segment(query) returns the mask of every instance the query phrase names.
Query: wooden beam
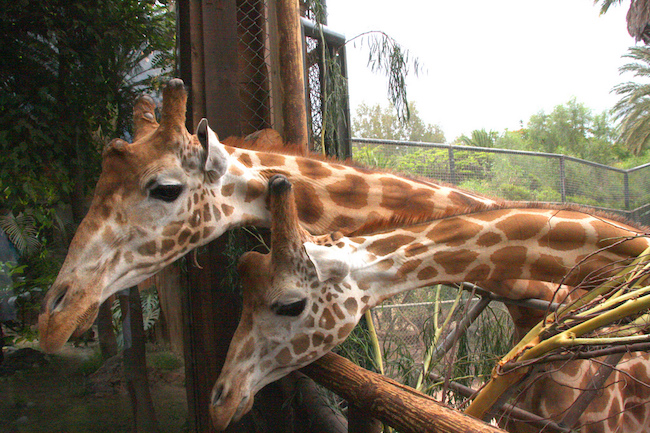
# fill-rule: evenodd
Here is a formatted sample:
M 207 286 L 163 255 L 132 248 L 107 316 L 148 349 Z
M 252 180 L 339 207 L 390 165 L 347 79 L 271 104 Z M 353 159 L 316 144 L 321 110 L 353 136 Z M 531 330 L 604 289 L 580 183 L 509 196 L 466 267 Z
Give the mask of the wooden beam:
M 504 431 L 444 406 L 431 397 L 381 375 L 366 370 L 340 356 L 330 352 L 315 362 L 303 368 L 301 372 L 339 395 L 355 406 L 403 433 L 459 433 L 472 432 L 491 433 Z

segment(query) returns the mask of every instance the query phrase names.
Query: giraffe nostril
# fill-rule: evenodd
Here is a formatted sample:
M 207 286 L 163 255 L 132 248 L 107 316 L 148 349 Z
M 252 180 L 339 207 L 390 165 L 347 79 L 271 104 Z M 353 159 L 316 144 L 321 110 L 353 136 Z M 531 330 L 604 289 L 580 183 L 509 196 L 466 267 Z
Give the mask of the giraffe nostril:
M 221 383 L 218 386 L 213 389 L 211 402 L 213 406 L 219 405 L 220 403 L 221 397 L 223 393 L 224 387 Z
M 54 298 L 51 302 L 50 305 L 50 311 L 53 311 L 57 309 L 62 303 L 68 291 L 69 287 L 66 284 Z

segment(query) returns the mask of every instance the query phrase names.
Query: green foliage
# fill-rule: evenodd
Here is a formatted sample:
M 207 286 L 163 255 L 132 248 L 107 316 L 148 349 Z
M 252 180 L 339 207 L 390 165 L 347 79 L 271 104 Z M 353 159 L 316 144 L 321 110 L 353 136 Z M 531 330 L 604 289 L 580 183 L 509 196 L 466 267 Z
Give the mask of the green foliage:
M 417 58 L 413 58 L 410 52 L 399 44 L 394 38 L 381 31 L 371 31 L 352 38 L 348 42 L 358 39 L 361 46 L 368 45 L 368 65 L 373 72 L 380 72 L 388 75 L 388 98 L 395 109 L 397 117 L 401 122 L 409 121 L 411 113 L 406 90 L 406 78 L 412 70 L 417 76 L 422 70 L 422 66 Z
M 132 101 L 143 90 L 157 87 L 173 65 L 174 54 L 175 16 L 168 1 L 108 0 L 75 1 L 47 0 L 43 1 L 23 0 L 7 3 L 0 11 L 0 56 L 3 60 L 0 67 L 0 151 L 3 155 L 0 173 L 0 224 L 23 255 L 20 262 L 29 266 L 14 289 L 27 290 L 44 286 L 54 278 L 76 223 L 81 220 L 86 206 L 86 199 L 98 177 L 102 148 L 108 137 L 129 135 Z
M 498 132 L 494 131 L 487 131 L 484 129 L 472 131 L 470 138 L 465 135 L 463 135 L 459 138 L 459 142 L 464 145 L 478 147 L 492 148 L 499 136 Z
M 542 152 L 563 154 L 605 164 L 611 163 L 626 154 L 614 141 L 615 131 L 611 123 L 607 112 L 595 115 L 583 104 L 573 99 L 566 104 L 556 106 L 549 115 L 541 111 L 531 117 L 526 128 L 523 132 L 525 145 L 529 150 Z
M 640 83 L 629 81 L 615 86 L 614 92 L 622 97 L 612 110 L 616 118 L 620 123 L 620 139 L 633 154 L 638 155 L 648 148 L 650 141 L 650 83 Z M 650 74 L 650 47 L 646 46 L 630 47 L 628 53 L 623 56 L 634 60 L 619 69 L 621 74 L 626 73 L 631 73 L 638 78 L 647 78 Z
M 153 352 L 148 355 L 148 364 L 155 368 L 162 370 L 167 370 L 171 371 L 179 368 L 183 365 L 183 361 L 171 352 L 167 351 L 163 351 L 161 352 Z
M 358 106 L 352 121 L 352 129 L 354 137 L 386 139 L 393 140 L 416 141 L 442 143 L 445 142 L 445 137 L 443 132 L 438 125 L 428 124 L 422 120 L 414 102 L 409 104 L 410 117 L 407 121 L 403 121 L 388 107 L 383 108 L 378 104 L 370 106 L 363 103 Z
M 148 289 L 140 292 L 142 313 L 143 328 L 145 332 L 151 331 L 158 320 L 161 312 L 158 295 L 154 286 Z M 122 326 L 123 319 L 120 301 L 116 299 L 111 307 L 113 322 L 113 327 L 116 337 L 117 342 L 119 347 L 123 347 L 124 343 L 123 329 Z

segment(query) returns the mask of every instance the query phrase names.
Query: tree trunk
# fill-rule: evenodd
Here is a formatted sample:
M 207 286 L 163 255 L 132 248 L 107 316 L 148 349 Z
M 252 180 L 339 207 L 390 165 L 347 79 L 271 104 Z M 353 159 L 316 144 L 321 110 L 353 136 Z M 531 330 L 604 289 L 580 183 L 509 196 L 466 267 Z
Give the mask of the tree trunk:
M 128 296 L 120 296 L 120 303 L 122 307 L 123 315 L 124 349 L 123 353 L 125 381 L 131 402 L 134 416 L 134 432 L 141 433 L 158 433 L 160 429 L 157 422 L 150 391 L 147 373 L 146 361 L 145 338 L 142 319 L 141 301 L 138 288 L 133 287 L 128 290 Z
M 117 355 L 118 350 L 116 337 L 113 329 L 111 305 L 112 298 L 108 298 L 100 307 L 97 320 L 98 333 L 98 337 L 101 355 L 103 360 L 107 360 L 107 359 Z

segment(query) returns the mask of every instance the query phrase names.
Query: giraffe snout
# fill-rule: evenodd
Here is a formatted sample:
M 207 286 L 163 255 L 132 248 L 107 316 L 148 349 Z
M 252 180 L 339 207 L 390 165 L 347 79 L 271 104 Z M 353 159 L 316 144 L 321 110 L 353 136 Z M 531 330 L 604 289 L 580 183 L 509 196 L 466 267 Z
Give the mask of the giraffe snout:
M 43 314 L 49 311 L 50 313 L 58 311 L 63 304 L 65 297 L 69 290 L 70 286 L 69 284 L 65 284 L 53 290 L 51 288 L 48 294 L 52 296 L 46 296 L 41 305 L 40 313 Z
M 237 387 L 232 388 L 227 386 L 222 383 L 216 383 L 213 389 L 211 397 L 211 401 L 210 412 L 213 424 L 216 430 L 220 431 L 225 430 L 231 422 L 236 422 L 251 409 L 253 399 L 247 394 L 243 395 L 242 391 Z

